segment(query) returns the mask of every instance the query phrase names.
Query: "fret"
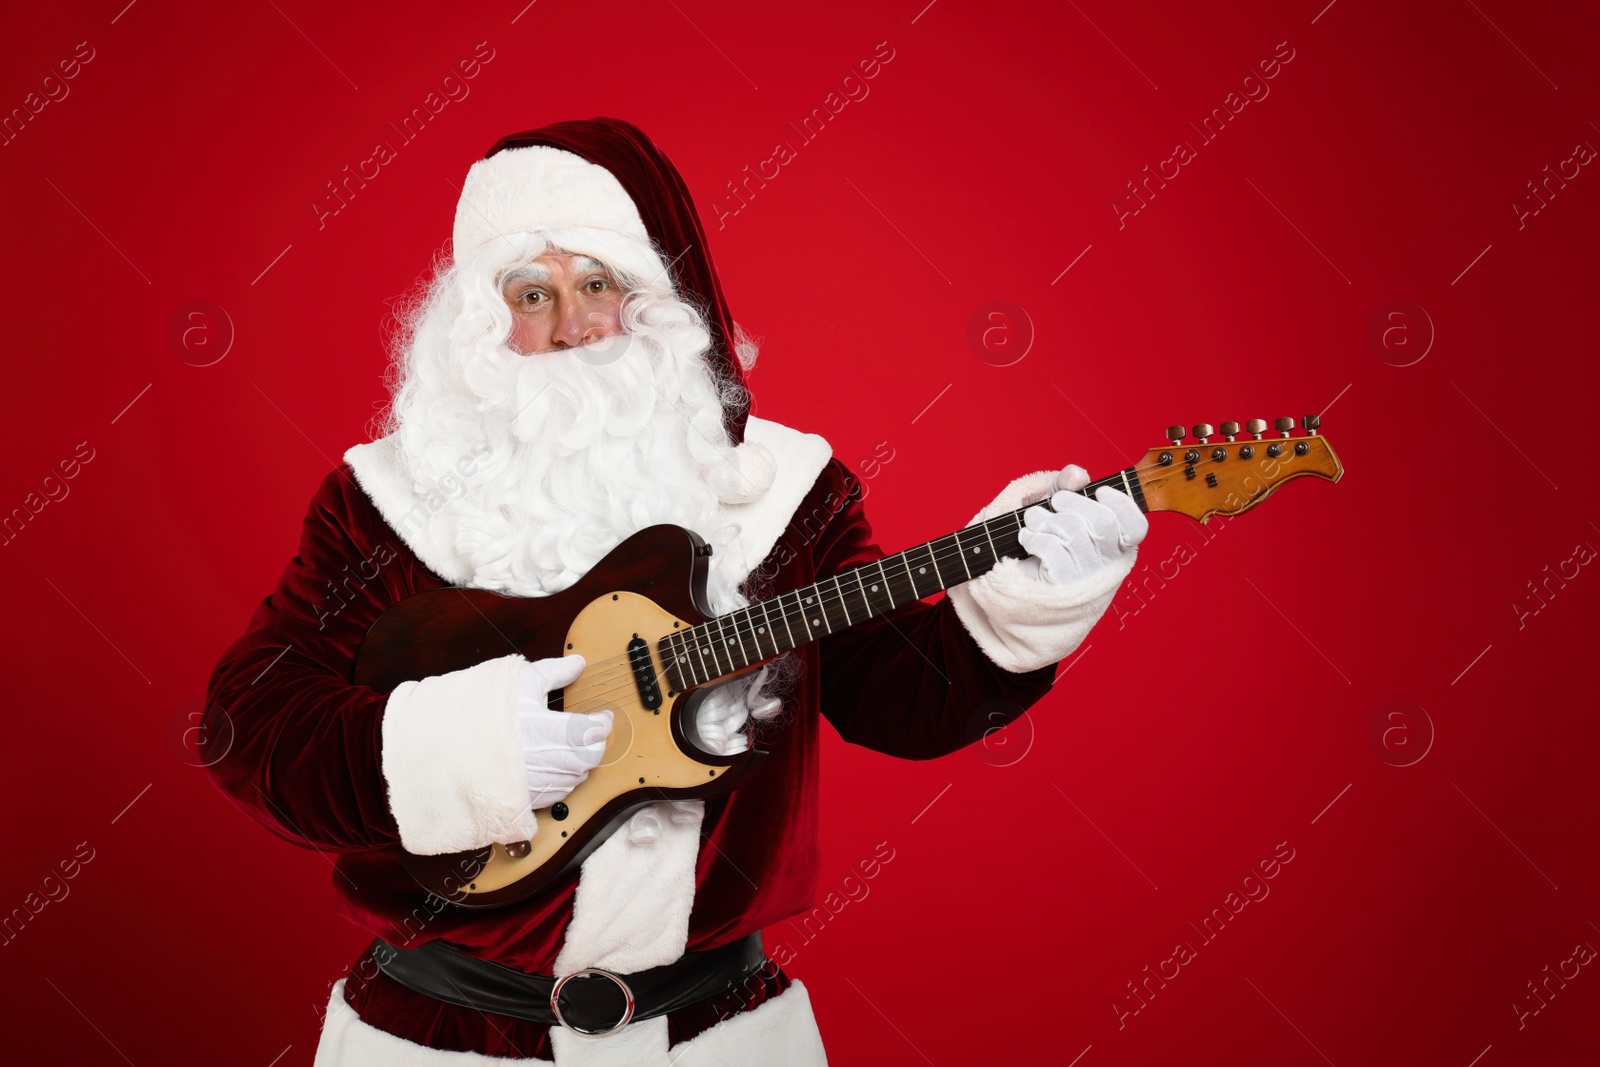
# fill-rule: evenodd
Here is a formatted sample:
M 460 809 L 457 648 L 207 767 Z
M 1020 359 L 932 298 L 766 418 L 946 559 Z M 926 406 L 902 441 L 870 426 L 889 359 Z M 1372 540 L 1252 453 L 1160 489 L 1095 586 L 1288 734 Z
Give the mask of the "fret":
M 718 636 L 728 656 L 730 665 L 734 670 L 746 664 L 736 664 L 735 659 L 736 650 L 741 656 L 743 651 L 741 647 L 736 646 L 739 637 L 736 614 L 730 613 L 717 617 Z
M 966 561 L 966 550 L 960 539 L 959 532 L 950 536 L 955 543 L 959 558 L 960 558 L 968 580 L 971 580 L 973 576 L 970 569 Z
M 710 623 L 704 623 L 694 629 L 702 631 L 699 649 L 703 660 L 708 652 L 711 658 L 714 673 L 708 675 L 707 680 L 718 677 L 731 672 L 731 658 L 730 662 L 730 670 L 724 671 L 718 654 L 715 637 L 710 633 Z
M 835 575 L 834 580 L 839 599 L 840 606 L 845 616 L 845 621 L 846 627 L 853 625 L 852 621 L 845 598 L 839 575 Z
M 947 584 L 944 580 L 932 547 L 932 541 L 923 546 L 928 553 L 929 559 L 933 566 L 938 584 L 936 588 L 941 589 L 946 588 Z
M 751 610 L 747 607 L 730 616 L 736 637 L 740 645 L 741 654 L 745 656 L 748 663 L 764 659 L 756 632 L 755 618 Z M 757 655 L 751 661 L 744 647 L 744 639 L 747 633 L 757 650 Z
M 776 656 L 782 651 L 778 646 L 777 637 L 772 627 L 768 613 L 767 602 L 763 601 L 755 605 L 761 609 L 763 625 L 760 629 L 766 633 L 773 650 L 771 655 Z M 761 651 L 759 636 L 757 642 L 758 651 Z
M 719 636 L 723 643 L 724 648 L 731 649 L 739 636 L 736 627 L 734 633 L 734 639 L 727 638 L 726 621 L 730 616 L 719 616 L 716 620 Z M 729 657 L 730 669 L 734 663 L 732 654 L 730 652 Z M 744 654 L 741 641 L 739 651 L 742 657 Z M 749 665 L 749 658 L 745 657 L 744 667 Z
M 877 563 L 885 593 L 889 601 L 889 607 L 891 611 L 896 607 L 890 583 L 886 572 L 884 568 L 884 560 L 880 559 Z
M 806 591 L 812 594 L 806 598 L 806 603 L 815 602 L 815 607 L 820 623 L 830 635 L 834 632 L 827 612 L 821 602 L 819 586 L 815 585 L 807 587 Z M 808 629 L 814 629 L 813 621 L 808 617 L 807 623 Z
M 906 550 L 897 555 L 906 574 L 910 588 L 910 601 L 920 600 L 921 593 L 917 587 L 913 573 L 910 568 L 909 564 L 910 550 Z
M 769 635 L 769 629 L 758 615 L 759 603 L 743 609 L 742 614 L 748 622 L 752 642 L 756 649 L 757 661 L 770 658 L 762 646 L 762 635 Z
M 1006 551 L 997 550 L 997 556 L 1004 555 L 1010 555 L 1012 546 L 1020 551 L 1020 541 L 1017 536 L 1023 527 L 1022 514 L 1023 508 L 990 521 L 995 524 L 992 528 L 1001 534 L 1002 539 L 1007 539 L 1008 543 Z M 1007 523 L 1006 527 L 998 525 L 1003 522 Z
M 759 661 L 764 658 L 760 648 L 759 640 L 756 635 L 756 627 L 754 615 L 748 607 L 739 611 L 733 621 L 736 637 L 739 641 L 741 654 L 746 656 L 747 663 Z M 744 640 L 747 631 L 752 643 L 756 646 L 757 653 L 753 660 L 749 658 L 744 648 Z
M 691 687 L 694 683 L 692 662 L 690 661 L 685 632 L 679 632 L 672 635 L 672 639 L 674 654 L 674 667 L 677 673 L 678 687 L 679 691 Z
M 863 572 L 866 568 L 864 566 L 856 569 L 852 572 L 856 576 L 858 588 L 861 594 L 863 604 L 868 618 L 872 618 L 874 613 L 865 585 L 863 576 Z
M 801 590 L 796 590 L 791 594 L 794 598 L 795 604 L 795 608 L 801 613 L 802 621 L 806 628 L 807 632 L 807 640 L 814 639 L 816 635 L 816 628 L 813 624 L 808 612 L 801 600 L 800 596 Z
M 670 635 L 673 649 L 673 663 L 678 675 L 679 690 L 690 688 L 693 668 L 689 660 L 687 649 L 683 643 L 684 631 L 679 631 Z
M 699 642 L 693 626 L 683 633 L 685 652 L 685 660 L 691 662 L 698 662 L 696 681 L 702 681 L 714 676 L 708 670 L 705 658 L 699 647 Z
M 777 605 L 787 633 L 791 649 L 797 647 L 802 643 L 795 638 L 790 625 L 787 609 L 783 605 L 783 600 L 781 596 L 777 600 Z
M 988 541 L 991 553 L 991 567 L 998 562 L 1000 555 L 994 544 L 989 520 L 979 524 L 983 530 Z
M 902 563 L 905 569 L 914 599 L 921 599 L 920 592 L 917 587 L 915 577 L 912 572 L 909 565 L 909 552 L 901 553 Z
M 756 626 L 754 616 L 750 608 L 746 607 L 732 612 L 727 616 L 734 631 L 735 638 L 739 643 L 741 654 L 748 658 L 744 643 L 747 635 L 756 648 L 755 662 L 763 659 L 759 642 L 756 636 Z
M 965 550 L 968 548 L 961 539 L 965 536 L 972 535 L 975 542 L 968 551 L 964 552 L 964 559 L 970 556 L 972 560 L 977 561 L 977 568 L 975 572 L 970 561 L 967 566 L 969 578 L 980 577 L 991 569 L 994 563 L 992 550 L 987 562 L 983 561 L 982 556 L 984 545 L 975 535 L 973 528 L 967 528 L 954 535 Z
M 855 577 L 856 594 L 860 597 L 860 611 L 865 619 L 871 619 L 874 613 L 861 572 L 866 568 L 860 567 L 848 572 L 843 577 Z
M 691 688 L 696 678 L 692 675 L 693 667 L 689 657 L 689 650 L 686 641 L 686 632 L 680 631 L 672 635 L 675 647 L 675 662 L 679 676 L 680 688 L 685 689 Z
M 780 654 L 795 645 L 792 633 L 788 633 L 788 643 L 784 644 L 780 636 L 780 632 L 777 626 L 769 621 L 768 626 L 774 649 L 776 654 Z M 770 621 L 772 611 L 777 611 L 779 621 L 787 632 L 788 628 L 787 621 L 782 611 L 781 604 L 776 600 L 763 602 L 763 607 Z

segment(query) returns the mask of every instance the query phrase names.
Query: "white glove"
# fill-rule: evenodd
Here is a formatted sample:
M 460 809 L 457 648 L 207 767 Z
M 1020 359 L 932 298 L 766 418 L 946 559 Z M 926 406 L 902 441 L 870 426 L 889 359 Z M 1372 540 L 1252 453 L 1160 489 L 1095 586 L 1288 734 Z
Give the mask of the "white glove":
M 776 713 L 782 702 L 777 698 L 762 695 L 761 690 L 769 675 L 769 665 L 763 665 L 742 695 L 736 699 L 730 699 L 717 691 L 708 694 L 696 710 L 696 723 L 700 737 L 708 749 L 720 755 L 732 755 L 745 751 L 749 745 L 743 728 L 749 717 L 767 718 Z
M 525 663 L 519 676 L 518 716 L 532 809 L 543 809 L 565 798 L 602 761 L 614 714 L 609 709 L 591 713 L 576 713 L 549 709 L 549 691 L 569 685 L 577 679 L 586 665 L 583 656 L 577 654 Z
M 1019 562 L 1019 568 L 1031 577 L 1058 586 L 1070 584 L 1094 572 L 1120 557 L 1123 552 L 1138 545 L 1148 532 L 1148 519 L 1125 493 L 1105 485 L 1097 489 L 1093 501 L 1077 492 L 1089 484 L 1088 472 L 1076 465 L 1068 465 L 1056 476 L 1056 491 L 1049 502 L 1054 511 L 1036 505 L 1024 512 L 1024 528 L 1018 532 L 1019 544 L 1031 554 Z

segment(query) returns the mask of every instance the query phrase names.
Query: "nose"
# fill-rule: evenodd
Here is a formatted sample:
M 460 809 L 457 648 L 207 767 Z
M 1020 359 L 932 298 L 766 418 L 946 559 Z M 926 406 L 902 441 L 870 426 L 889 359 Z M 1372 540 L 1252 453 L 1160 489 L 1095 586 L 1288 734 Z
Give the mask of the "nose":
M 552 344 L 559 348 L 575 347 L 585 343 L 586 325 L 579 303 L 569 297 L 559 298 L 557 321 L 551 337 Z
M 575 347 L 599 341 L 606 336 L 605 325 L 600 316 L 583 310 L 581 302 L 574 298 L 568 297 L 560 300 L 557 323 L 551 338 L 552 344 L 558 348 Z

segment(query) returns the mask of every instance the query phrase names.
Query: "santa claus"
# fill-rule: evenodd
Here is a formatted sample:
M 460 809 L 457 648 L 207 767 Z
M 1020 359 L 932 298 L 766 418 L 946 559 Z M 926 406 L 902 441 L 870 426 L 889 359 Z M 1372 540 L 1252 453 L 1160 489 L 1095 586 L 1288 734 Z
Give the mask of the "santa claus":
M 504 138 L 469 171 L 455 216 L 452 252 L 410 314 L 397 348 L 386 435 L 351 449 L 314 495 L 296 557 L 214 671 L 207 704 L 212 726 L 229 717 L 236 742 L 209 771 L 234 802 L 279 836 L 333 856 L 338 910 L 375 939 L 331 989 L 316 1060 L 319 1067 L 361 1064 L 824 1064 L 824 1050 L 805 987 L 762 953 L 761 928 L 812 908 L 818 873 L 818 750 L 822 716 L 847 740 L 901 758 L 936 758 L 975 740 L 974 708 L 1026 708 L 1050 688 L 1055 664 L 1079 645 L 1130 570 L 1147 522 L 1129 497 L 1105 487 L 1089 498 L 1078 466 L 1014 480 L 977 518 L 1049 498 L 1026 513 L 1022 559 L 1007 559 L 936 604 L 920 601 L 799 648 L 713 692 L 696 711 L 702 743 L 723 755 L 761 747 L 765 765 L 735 789 L 706 801 L 654 802 L 636 811 L 576 868 L 524 903 L 492 910 L 462 908 L 417 886 L 395 850 L 431 856 L 529 839 L 540 811 L 561 800 L 601 761 L 613 714 L 552 710 L 548 697 L 584 669 L 581 656 L 530 661 L 516 653 L 379 692 L 352 682 L 357 651 L 377 616 L 412 594 L 453 585 L 535 598 L 565 590 L 631 533 L 660 522 L 688 527 L 713 545 L 706 593 L 718 614 L 880 558 L 853 479 L 822 438 L 749 416 L 744 378 L 757 353 L 732 320 L 683 179 L 644 134 L 624 121 L 603 119 L 554 125 Z

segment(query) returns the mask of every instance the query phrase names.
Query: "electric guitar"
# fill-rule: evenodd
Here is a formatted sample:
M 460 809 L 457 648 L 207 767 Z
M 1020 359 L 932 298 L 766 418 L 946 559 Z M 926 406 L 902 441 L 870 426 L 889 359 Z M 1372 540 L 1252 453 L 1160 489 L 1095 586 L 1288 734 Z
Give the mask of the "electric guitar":
M 707 798 L 732 788 L 757 768 L 766 754 L 754 749 L 727 757 L 711 754 L 697 737 L 695 708 L 711 687 L 754 669 L 796 647 L 988 573 L 1001 556 L 1025 557 L 1017 536 L 1028 506 L 723 616 L 711 617 L 704 594 L 711 547 L 692 531 L 672 525 L 651 526 L 626 539 L 572 586 L 550 597 L 520 598 L 466 588 L 436 589 L 407 598 L 376 619 L 359 650 L 353 681 L 386 693 L 403 682 L 458 670 L 515 651 L 532 660 L 579 652 L 588 662 L 579 679 L 551 696 L 551 707 L 571 712 L 614 711 L 614 723 L 602 762 L 562 802 L 537 810 L 535 838 L 457 854 L 420 857 L 400 850 L 406 869 L 423 888 L 466 908 L 494 908 L 526 899 L 583 860 L 630 812 L 653 801 Z M 1170 445 L 1150 450 L 1136 465 L 1086 486 L 1085 497 L 1104 484 L 1125 492 L 1145 511 L 1175 511 L 1200 520 L 1247 511 L 1290 479 L 1310 475 L 1336 482 L 1344 471 L 1313 416 L 1307 416 L 1304 436 L 1292 437 L 1293 419 L 1279 418 L 1271 438 L 1264 420 L 1222 424 L 1220 440 L 1206 423 L 1194 427 L 1195 442 L 1184 445 L 1184 427 L 1169 427 Z

